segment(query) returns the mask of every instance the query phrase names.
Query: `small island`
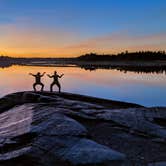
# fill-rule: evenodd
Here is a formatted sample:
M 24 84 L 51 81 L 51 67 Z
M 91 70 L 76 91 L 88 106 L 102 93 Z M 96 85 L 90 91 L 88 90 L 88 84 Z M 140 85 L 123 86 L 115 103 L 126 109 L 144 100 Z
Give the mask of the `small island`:
M 0 131 L 1 135 L 0 146 L 0 165 L 7 166 L 18 166 L 20 163 L 25 166 L 50 166 L 54 165 L 59 166 L 84 165 L 91 166 L 95 165 L 106 166 L 120 166 L 145 165 L 150 166 L 156 163 L 166 163 L 166 148 L 165 144 L 166 138 L 166 122 L 166 107 L 146 107 L 136 104 L 109 100 L 75 94 L 67 93 L 33 92 L 27 91 L 25 92 L 19 92 L 7 95 L 0 99 Z

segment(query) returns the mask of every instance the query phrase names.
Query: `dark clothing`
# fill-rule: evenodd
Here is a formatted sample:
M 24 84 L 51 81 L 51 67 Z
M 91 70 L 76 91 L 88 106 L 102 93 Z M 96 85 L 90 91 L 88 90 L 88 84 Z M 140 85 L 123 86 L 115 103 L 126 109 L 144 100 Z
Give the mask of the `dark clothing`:
M 58 81 L 54 82 L 56 81 L 53 81 L 50 86 L 50 91 L 53 92 L 53 86 L 56 85 L 57 85 L 57 86 L 59 90 L 59 93 L 61 91 L 61 87 L 59 82 Z
M 54 75 L 52 76 L 54 80 L 54 82 L 58 82 L 58 78 L 60 78 L 60 76 L 58 75 Z
M 40 82 L 41 83 L 34 83 L 33 86 L 34 91 L 36 91 L 36 87 L 37 85 L 41 85 L 41 90 L 42 92 L 44 88 L 44 84 Z
M 35 77 L 35 83 L 33 84 L 33 88 L 35 92 L 36 90 L 36 86 L 39 85 L 41 86 L 41 91 L 43 91 L 44 87 L 44 85 L 41 81 L 41 77 L 43 77 L 45 73 L 42 74 L 42 75 L 39 73 L 35 75 L 30 73 L 31 75 Z
M 63 77 L 56 74 L 55 74 L 51 76 L 53 79 L 53 81 L 50 86 L 50 89 L 51 93 L 53 90 L 53 86 L 56 85 L 57 85 L 57 86 L 59 90 L 60 93 L 61 89 L 61 86 L 58 79 L 59 78 Z
M 35 82 L 38 84 L 42 83 L 41 82 L 41 75 L 35 75 Z

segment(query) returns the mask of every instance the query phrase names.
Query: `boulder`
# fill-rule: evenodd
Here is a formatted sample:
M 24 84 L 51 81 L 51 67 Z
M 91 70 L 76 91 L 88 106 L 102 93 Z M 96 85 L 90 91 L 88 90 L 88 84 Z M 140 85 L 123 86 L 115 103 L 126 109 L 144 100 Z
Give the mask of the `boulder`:
M 0 99 L 0 165 L 7 166 L 20 166 L 19 163 L 25 163 L 22 165 L 43 166 L 50 166 L 55 165 L 59 166 L 82 165 L 130 166 L 130 163 L 141 165 L 146 158 L 143 155 L 146 148 L 145 142 L 147 143 L 148 155 L 148 161 L 150 161 L 151 154 L 155 156 L 160 147 L 161 159 L 165 158 L 164 146 L 166 135 L 165 123 L 166 115 L 166 108 L 163 107 L 149 108 L 142 107 L 138 105 L 111 101 L 99 99 L 83 96 L 73 94 L 41 92 L 17 92 Z M 133 163 L 133 157 L 135 160 Z

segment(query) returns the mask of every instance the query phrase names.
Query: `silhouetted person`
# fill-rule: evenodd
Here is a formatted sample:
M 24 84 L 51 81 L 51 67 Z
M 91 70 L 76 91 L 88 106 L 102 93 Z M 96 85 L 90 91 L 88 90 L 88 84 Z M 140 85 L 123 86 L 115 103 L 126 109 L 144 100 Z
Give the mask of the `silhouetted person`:
M 35 84 L 34 82 L 33 87 L 34 91 L 36 91 L 36 87 L 37 85 L 41 85 L 41 91 L 43 91 L 44 87 L 44 85 L 41 81 L 41 77 L 43 77 L 45 73 L 45 71 L 42 75 L 39 71 L 36 75 L 31 73 L 28 74 L 31 75 L 35 77 Z
M 58 78 L 60 78 L 65 74 L 63 74 L 59 76 L 56 71 L 55 71 L 53 75 L 51 75 L 47 74 L 47 75 L 49 78 L 53 78 L 53 81 L 50 86 L 50 91 L 53 92 L 53 86 L 56 85 L 57 85 L 57 86 L 59 89 L 59 94 L 61 90 L 61 86 L 59 82 Z

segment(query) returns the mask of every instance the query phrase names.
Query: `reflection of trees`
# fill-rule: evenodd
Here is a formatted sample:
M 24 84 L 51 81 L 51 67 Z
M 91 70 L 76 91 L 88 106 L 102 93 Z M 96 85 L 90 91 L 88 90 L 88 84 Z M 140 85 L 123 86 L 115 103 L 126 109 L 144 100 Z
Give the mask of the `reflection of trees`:
M 11 66 L 13 65 L 9 63 L 1 63 L 0 61 L 0 68 L 7 68 Z
M 0 56 L 0 68 L 5 68 L 9 67 L 13 65 L 22 65 L 20 64 L 25 63 L 29 61 L 28 58 L 14 58 L 6 56 Z
M 86 54 L 77 58 L 14 58 L 6 56 L 0 56 L 0 67 L 3 68 L 9 67 L 13 65 L 34 65 L 36 64 L 41 66 L 47 64 L 47 66 L 55 64 L 75 65 L 84 69 L 92 71 L 98 69 L 114 69 L 125 72 L 130 71 L 136 72 L 139 73 L 166 73 L 166 55 L 165 51 L 152 52 L 152 51 L 133 52 L 131 53 L 127 51 L 116 55 L 98 55 L 94 53 Z
M 126 73 L 127 71 L 131 71 L 137 73 L 155 73 L 159 74 L 160 73 L 165 73 L 166 75 L 166 66 L 125 66 L 121 65 L 123 66 L 119 66 L 103 65 L 78 65 L 79 67 L 84 69 L 87 70 L 91 70 L 89 71 L 100 69 L 106 69 L 110 70 L 111 69 L 115 69 L 122 72 Z
M 114 68 L 118 70 L 126 73 L 127 71 L 131 71 L 137 73 L 151 73 L 156 74 L 154 73 L 159 74 L 166 74 L 166 67 L 145 67 L 141 68 L 131 67 L 124 67 L 126 68 L 120 67 L 122 68 Z
M 13 63 L 11 58 L 7 56 L 0 56 L 0 66 L 1 68 L 5 68 L 10 67 Z
M 87 70 L 106 69 L 115 69 L 121 71 L 128 72 L 126 71 L 131 71 L 139 73 L 166 73 L 166 52 L 164 51 L 148 51 L 130 52 L 126 51 L 115 55 L 116 54 L 109 54 L 99 55 L 95 53 L 91 53 L 83 55 L 77 58 L 76 58 L 78 63 L 77 64 L 78 66 Z

